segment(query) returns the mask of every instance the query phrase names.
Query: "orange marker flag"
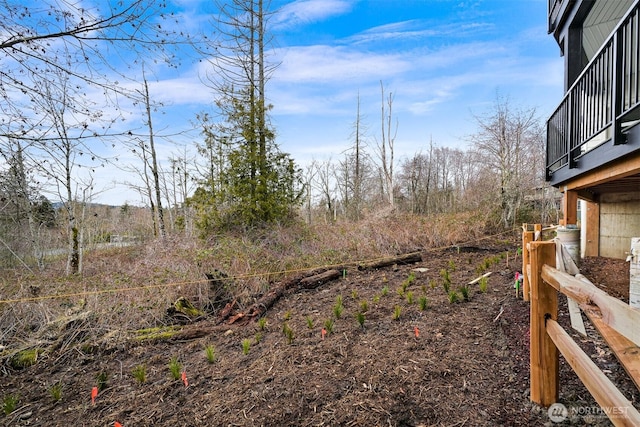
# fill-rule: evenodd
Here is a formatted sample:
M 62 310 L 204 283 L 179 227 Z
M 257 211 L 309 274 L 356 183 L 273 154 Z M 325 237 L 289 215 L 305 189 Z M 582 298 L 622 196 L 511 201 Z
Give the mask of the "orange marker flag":
M 115 427 L 122 427 L 122 425 L 117 421 L 115 421 L 114 426 Z
M 94 386 L 92 389 L 91 394 L 92 405 L 93 404 L 95 404 L 95 400 L 98 395 L 98 388 Z
M 326 335 L 326 330 L 324 327 L 321 331 L 321 336 L 322 340 L 324 340 Z
M 186 374 L 186 371 L 183 371 L 182 374 L 182 380 L 186 388 L 187 386 L 188 388 L 188 382 Z
M 414 329 L 415 337 L 418 338 L 419 336 L 419 331 L 418 327 L 414 327 Z

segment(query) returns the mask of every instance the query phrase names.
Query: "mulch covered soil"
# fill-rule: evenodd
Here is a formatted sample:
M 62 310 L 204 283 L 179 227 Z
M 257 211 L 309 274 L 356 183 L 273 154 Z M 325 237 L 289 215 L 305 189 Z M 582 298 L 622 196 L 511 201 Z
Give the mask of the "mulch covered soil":
M 343 277 L 314 289 L 289 292 L 267 311 L 264 331 L 255 321 L 220 324 L 212 317 L 185 326 L 176 336 L 139 342 L 123 331 L 111 331 L 92 341 L 67 342 L 56 350 L 42 354 L 35 365 L 18 371 L 3 365 L 0 383 L 0 396 L 20 395 L 16 411 L 8 415 L 0 414 L 0 423 L 9 426 L 113 426 L 116 421 L 125 426 L 511 426 L 551 425 L 546 409 L 533 405 L 529 399 L 529 305 L 514 294 L 514 274 L 521 269 L 521 259 L 513 260 L 517 243 L 482 241 L 477 247 L 422 252 L 423 262 L 366 271 L 348 269 Z M 589 338 L 572 335 L 636 405 L 640 395 L 591 327 Z M 570 408 L 595 408 L 596 403 L 562 358 L 560 401 Z M 487 292 L 480 292 L 478 284 L 472 285 L 469 301 L 450 303 L 443 288 L 442 269 L 449 270 L 452 291 L 478 277 L 478 266 L 492 258 Z M 610 425 L 605 416 L 582 412 L 557 425 Z M 182 364 L 188 385 L 170 375 L 169 362 L 174 356 Z M 91 391 L 100 372 L 107 373 L 106 385 L 91 404 Z M 131 371 L 142 364 L 146 367 L 145 383 L 138 381 Z M 208 345 L 216 346 L 216 362 L 208 363 L 204 349 Z M 62 398 L 55 402 L 50 392 L 54 384 L 61 384 Z M 340 295 L 345 309 L 336 320 L 334 306 Z M 560 322 L 567 325 L 566 304 L 561 303 Z M 367 302 L 363 327 L 355 318 Z M 291 343 L 283 332 L 285 323 L 294 332 Z M 333 319 L 333 330 L 321 335 L 327 320 Z M 425 295 L 429 302 L 426 310 L 420 310 L 419 299 Z M 596 263 L 588 262 L 588 272 L 596 272 Z M 411 271 L 416 268 L 424 268 L 410 281 Z M 250 342 L 247 354 L 243 352 L 242 340 Z M 397 291 L 409 280 L 404 296 Z M 604 287 L 606 280 L 591 277 L 598 284 Z M 622 270 L 629 265 L 614 263 Z M 510 257 L 499 258 L 507 250 Z

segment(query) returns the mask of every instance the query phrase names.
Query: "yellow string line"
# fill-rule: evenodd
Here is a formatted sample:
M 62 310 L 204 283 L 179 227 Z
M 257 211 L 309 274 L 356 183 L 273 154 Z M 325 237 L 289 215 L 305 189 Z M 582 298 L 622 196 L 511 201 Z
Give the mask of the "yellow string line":
M 164 287 L 177 287 L 183 285 L 187 285 L 206 282 L 208 280 L 194 280 L 196 281 L 175 282 L 153 285 L 123 288 L 117 288 L 62 294 L 49 295 L 12 299 L 0 300 L 0 304 L 4 304 L 34 302 L 53 299 L 58 299 L 116 293 L 122 293 L 139 290 L 152 289 Z M 263 273 L 253 273 L 221 278 L 217 280 L 232 280 L 271 276 L 272 275 L 284 275 L 318 269 L 322 269 L 364 264 L 383 260 L 389 257 L 388 256 L 377 258 L 361 261 L 354 261 L 337 264 L 327 264 L 319 266 Z M 433 252 L 457 246 L 462 246 L 474 242 L 496 237 L 519 230 L 515 228 L 494 235 L 486 236 L 470 240 L 457 244 L 449 245 L 426 249 L 419 252 Z

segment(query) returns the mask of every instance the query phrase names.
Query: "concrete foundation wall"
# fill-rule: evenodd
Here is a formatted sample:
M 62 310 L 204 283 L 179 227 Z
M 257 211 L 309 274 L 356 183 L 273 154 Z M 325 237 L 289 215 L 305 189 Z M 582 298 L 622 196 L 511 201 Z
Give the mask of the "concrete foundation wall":
M 600 256 L 623 259 L 626 258 L 626 253 L 630 251 L 632 237 L 640 237 L 640 192 L 622 193 L 603 195 L 600 201 Z

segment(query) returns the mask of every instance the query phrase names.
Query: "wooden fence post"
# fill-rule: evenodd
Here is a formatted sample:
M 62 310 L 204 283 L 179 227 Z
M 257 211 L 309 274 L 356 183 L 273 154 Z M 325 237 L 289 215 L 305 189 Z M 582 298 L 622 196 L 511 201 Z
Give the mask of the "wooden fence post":
M 527 224 L 523 224 L 522 245 L 522 263 L 523 285 L 523 301 L 530 301 L 530 296 L 529 294 L 530 290 L 528 268 L 530 261 L 528 244 L 533 241 L 533 237 L 534 233 L 532 231 L 528 231 Z
M 546 331 L 545 322 L 548 317 L 557 321 L 558 297 L 557 291 L 542 280 L 541 273 L 542 266 L 546 264 L 555 268 L 555 241 L 536 241 L 530 243 L 530 266 L 531 271 L 530 290 L 531 294 L 530 315 L 530 384 L 531 390 L 530 397 L 532 401 L 546 407 L 558 401 L 558 387 L 559 357 L 558 350 Z
M 527 223 L 523 224 L 522 247 L 522 263 L 523 285 L 523 301 L 530 301 L 530 280 L 528 272 L 528 267 L 530 264 L 530 257 L 528 244 L 535 240 L 535 233 L 541 233 L 542 228 L 541 224 L 535 224 L 533 232 L 528 230 L 529 226 Z

